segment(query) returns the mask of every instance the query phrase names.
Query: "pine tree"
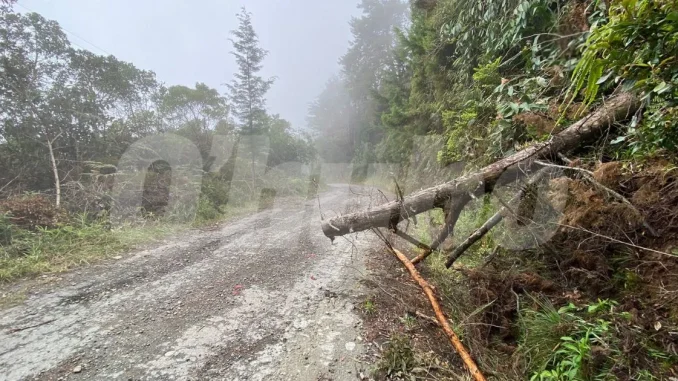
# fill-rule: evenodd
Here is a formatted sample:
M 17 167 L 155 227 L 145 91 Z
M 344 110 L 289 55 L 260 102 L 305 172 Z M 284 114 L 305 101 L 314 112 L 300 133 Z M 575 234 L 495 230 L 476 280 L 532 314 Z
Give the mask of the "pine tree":
M 257 149 L 254 138 L 254 134 L 262 134 L 266 132 L 267 117 L 265 96 L 275 79 L 264 79 L 258 74 L 262 67 L 262 62 L 269 52 L 259 47 L 258 37 L 253 27 L 251 14 L 243 7 L 237 16 L 239 21 L 239 28 L 231 32 L 235 38 L 230 40 L 235 50 L 231 52 L 235 57 L 239 69 L 231 84 L 227 85 L 230 91 L 233 113 L 238 120 L 241 134 L 248 135 L 251 154 L 252 187 L 256 187 L 256 163 Z
M 240 132 L 247 134 L 263 133 L 265 129 L 266 101 L 265 96 L 275 79 L 264 79 L 258 74 L 262 67 L 262 62 L 269 52 L 259 47 L 258 37 L 252 25 L 251 14 L 243 7 L 241 11 L 237 16 L 239 21 L 239 28 L 231 32 L 235 38 L 230 40 L 235 50 L 231 52 L 235 57 L 239 70 L 235 75 L 235 79 L 228 86 L 233 107 L 233 112 L 240 124 Z
M 364 156 L 365 152 L 356 152 L 363 148 L 370 151 L 372 145 L 379 141 L 381 133 L 380 106 L 375 99 L 375 94 L 382 90 L 384 76 L 394 68 L 394 51 L 398 38 L 396 30 L 406 24 L 408 6 L 408 2 L 401 0 L 361 0 L 359 7 L 362 11 L 361 16 L 352 18 L 350 25 L 353 37 L 348 50 L 339 62 L 346 82 L 345 86 L 350 96 L 351 108 L 351 118 L 348 125 L 352 153 Z

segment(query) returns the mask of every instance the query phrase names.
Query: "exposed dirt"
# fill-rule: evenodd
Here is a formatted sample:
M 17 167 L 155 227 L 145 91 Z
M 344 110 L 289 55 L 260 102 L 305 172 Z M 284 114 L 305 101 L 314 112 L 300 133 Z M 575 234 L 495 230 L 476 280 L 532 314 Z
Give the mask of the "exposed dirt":
M 366 341 L 374 344 L 367 349 L 368 360 L 377 366 L 384 365 L 382 359 L 385 351 L 391 345 L 390 340 L 399 337 L 406 337 L 416 354 L 416 366 L 414 370 L 421 379 L 449 379 L 442 378 L 466 373 L 459 358 L 453 350 L 447 338 L 436 321 L 431 308 L 420 287 L 416 284 L 400 262 L 385 249 L 375 249 L 367 253 L 367 269 L 370 276 L 363 278 L 366 289 L 366 295 L 361 305 L 360 311 L 364 321 L 364 334 Z M 409 379 L 399 375 L 397 367 L 388 375 L 388 369 L 377 369 L 375 376 L 380 380 L 392 380 Z M 371 308 L 364 307 L 369 301 Z
M 122 260 L 109 262 L 50 278 L 4 287 L 0 294 L 28 288 L 28 298 L 18 305 L 0 312 L 0 379 L 5 380 L 306 380 L 358 380 L 366 365 L 359 360 L 364 350 L 360 318 L 354 306 L 359 304 L 365 252 L 376 243 L 368 233 L 339 239 L 333 244 L 321 234 L 318 202 L 325 214 L 342 211 L 349 206 L 363 208 L 369 200 L 364 189 L 334 185 L 316 200 L 286 200 L 277 202 L 273 208 L 210 230 L 193 230 L 168 240 L 160 246 L 128 255 Z
M 676 286 L 678 276 L 678 169 L 665 162 L 658 161 L 627 168 L 621 163 L 608 163 L 585 166 L 593 172 L 596 180 L 627 198 L 633 206 L 582 179 L 553 178 L 542 198 L 564 213 L 556 215 L 557 233 L 540 247 L 528 250 L 509 250 L 501 247 L 490 254 L 493 245 L 466 254 L 474 257 L 447 272 L 434 267 L 435 254 L 420 266 L 421 274 L 438 287 L 438 294 L 449 317 L 487 376 L 502 379 L 524 379 L 530 375 L 525 350 L 521 351 L 521 312 L 543 310 L 538 301 L 545 301 L 556 308 L 572 303 L 580 308 L 606 299 L 619 303 L 608 316 L 616 352 L 594 346 L 590 366 L 608 369 L 617 379 L 627 379 L 638 370 L 648 370 L 659 379 L 674 379 L 678 373 L 678 293 Z M 424 379 L 456 379 L 465 372 L 440 329 L 431 319 L 430 307 L 400 263 L 383 250 L 370 254 L 368 268 L 376 278 L 369 282 L 371 313 L 364 311 L 366 338 L 385 350 L 372 354 L 376 362 L 389 349 L 389 339 L 404 334 L 420 357 L 424 353 L 425 373 L 415 375 Z M 416 255 L 410 245 L 402 249 Z M 391 375 L 385 379 L 410 379 Z M 565 329 L 565 325 L 553 329 Z

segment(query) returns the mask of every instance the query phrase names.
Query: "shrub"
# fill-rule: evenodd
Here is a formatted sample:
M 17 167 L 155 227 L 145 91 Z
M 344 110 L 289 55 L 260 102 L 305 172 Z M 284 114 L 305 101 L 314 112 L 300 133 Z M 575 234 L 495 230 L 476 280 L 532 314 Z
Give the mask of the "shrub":
M 214 221 L 220 218 L 223 215 L 220 211 L 208 197 L 202 196 L 199 202 L 197 211 L 196 216 L 196 220 L 198 223 L 203 222 L 207 222 Z
M 634 117 L 633 123 L 627 133 L 616 139 L 614 143 L 625 143 L 633 154 L 644 154 L 651 153 L 659 147 L 674 152 L 678 144 L 678 129 L 675 122 L 676 108 L 678 104 L 678 62 L 675 58 L 678 53 L 678 4 L 674 1 L 629 0 L 611 3 L 606 24 L 594 27 L 586 42 L 582 55 L 572 75 L 572 81 L 567 95 L 570 102 L 583 90 L 585 106 L 595 101 L 603 90 L 611 90 L 621 84 L 627 89 L 632 89 L 641 93 L 645 108 L 643 118 Z
M 414 368 L 416 364 L 414 353 L 408 337 L 401 335 L 393 335 L 389 341 L 387 349 L 384 351 L 383 356 L 377 367 L 377 373 L 383 373 L 389 376 L 398 374 L 401 375 L 406 374 Z
M 31 230 L 36 230 L 39 228 L 53 228 L 66 221 L 67 217 L 65 211 L 56 207 L 46 196 L 38 194 L 31 194 L 7 199 L 0 202 L 0 211 L 9 214 L 9 221 L 14 225 L 20 228 Z

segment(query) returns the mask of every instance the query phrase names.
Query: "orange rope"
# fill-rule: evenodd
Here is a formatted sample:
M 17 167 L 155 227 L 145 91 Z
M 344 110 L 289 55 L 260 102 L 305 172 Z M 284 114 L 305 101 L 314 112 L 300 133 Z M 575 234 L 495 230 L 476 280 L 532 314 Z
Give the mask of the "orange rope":
M 475 362 L 450 326 L 434 294 L 432 286 L 421 276 L 412 263 L 403 253 L 394 248 L 390 248 L 393 253 L 403 264 L 407 269 L 413 278 L 423 290 L 432 305 L 435 315 L 443 330 L 448 337 L 452 345 L 463 361 L 470 373 L 476 381 L 487 381 L 478 368 Z

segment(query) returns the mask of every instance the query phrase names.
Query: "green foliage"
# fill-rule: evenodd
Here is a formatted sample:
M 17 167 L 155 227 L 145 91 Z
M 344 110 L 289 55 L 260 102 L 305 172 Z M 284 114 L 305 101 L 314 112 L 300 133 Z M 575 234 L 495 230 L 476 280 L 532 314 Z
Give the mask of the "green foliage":
M 474 73 L 472 77 L 475 84 L 481 88 L 485 92 L 491 93 L 495 88 L 501 84 L 501 76 L 499 73 L 499 69 L 501 62 L 501 58 L 497 58 L 497 59 L 486 64 L 473 69 Z
M 366 299 L 362 304 L 362 308 L 363 312 L 369 315 L 374 314 L 376 311 L 376 306 L 373 300 L 371 299 Z
M 570 304 L 557 310 L 548 302 L 535 300 L 541 309 L 540 311 L 530 310 L 524 311 L 521 317 L 521 344 L 524 352 L 531 360 L 533 372 L 530 380 L 602 380 L 608 378 L 611 364 L 605 361 L 601 362 L 596 357 L 596 351 L 605 353 L 610 357 L 614 353 L 618 353 L 617 340 L 611 328 L 612 324 L 610 320 L 624 316 L 615 312 L 616 302 L 607 300 L 600 300 L 596 303 L 580 308 Z
M 35 13 L 22 14 L 9 11 L 0 14 L 0 107 L 3 111 L 0 121 L 0 151 L 4 153 L 0 166 L 0 178 L 4 183 L 21 174 L 15 185 L 24 185 L 26 189 L 41 191 L 54 187 L 54 180 L 49 161 L 48 142 L 56 147 L 54 155 L 62 175 L 79 173 L 72 170 L 75 163 L 118 155 L 134 140 L 153 130 L 147 107 L 159 87 L 154 74 L 112 57 L 99 56 L 87 51 L 75 49 L 68 40 L 65 33 L 55 21 L 48 20 Z
M 0 199 L 0 280 L 64 269 L 129 249 L 133 243 L 152 240 L 154 232 L 188 227 L 190 223 L 210 223 L 236 214 L 254 210 L 259 196 L 253 189 L 261 189 L 265 180 L 282 195 L 305 195 L 309 186 L 298 171 L 269 172 L 287 162 L 309 162 L 316 156 L 307 136 L 296 132 L 289 123 L 277 115 L 267 115 L 264 96 L 273 82 L 257 76 L 267 52 L 259 47 L 250 14 L 243 10 L 239 16 L 240 26 L 233 34 L 234 57 L 240 69 L 230 87 L 230 98 L 199 81 L 194 87 L 160 85 L 153 72 L 139 69 L 112 56 L 100 56 L 73 46 L 58 23 L 34 13 L 19 13 L 6 6 L 0 6 L 0 191 L 7 194 L 21 194 L 26 190 L 40 193 Z M 183 202 L 183 185 L 196 185 L 200 177 L 178 177 L 175 208 L 167 211 L 171 168 L 154 162 L 143 183 L 142 210 L 145 220 L 134 226 L 111 230 L 107 218 L 112 205 L 111 188 L 122 183 L 116 173 L 135 172 L 141 168 L 118 168 L 121 156 L 139 139 L 167 132 L 189 139 L 200 150 L 203 166 L 201 196 L 196 209 L 192 202 Z M 239 142 L 238 132 L 264 134 L 270 141 L 269 151 L 255 157 L 257 147 L 251 147 L 252 157 L 214 157 L 224 153 L 214 143 L 224 136 Z M 256 168 L 265 168 L 263 179 L 255 178 L 248 184 L 231 185 L 235 173 L 247 173 Z M 62 208 L 56 207 L 53 198 L 56 183 L 61 184 Z M 185 139 L 168 137 L 173 142 Z M 237 118 L 238 130 L 232 116 Z
M 386 350 L 382 353 L 382 358 L 377 365 L 377 371 L 388 376 L 395 375 L 402 375 L 406 374 L 414 368 L 416 363 L 414 352 L 408 337 L 401 335 L 393 335 L 388 342 Z
M 213 221 L 217 221 L 222 215 L 221 210 L 211 201 L 205 197 L 201 197 L 199 201 L 196 213 L 196 221 L 198 224 L 205 223 Z
M 612 2 L 609 11 L 609 21 L 601 26 L 594 26 L 585 46 L 582 56 L 573 73 L 572 84 L 567 93 L 573 97 L 584 88 L 584 103 L 590 103 L 597 97 L 601 84 L 618 83 L 623 80 L 626 87 L 632 87 L 643 91 L 648 99 L 654 94 L 660 95 L 671 92 L 678 67 L 675 57 L 678 52 L 678 5 L 669 0 L 621 0 Z
M 316 153 L 311 145 L 309 136 L 300 134 L 294 132 L 289 122 L 283 119 L 278 115 L 272 115 L 267 118 L 267 135 L 269 138 L 270 146 L 267 161 L 267 167 L 273 167 L 283 163 L 299 162 L 308 163 L 315 157 Z
M 602 89 L 610 89 L 620 85 L 627 89 L 632 89 L 642 94 L 646 109 L 640 121 L 635 117 L 628 131 L 612 142 L 616 144 L 624 142 L 631 155 L 647 155 L 658 149 L 663 149 L 674 153 L 678 147 L 678 132 L 675 121 L 676 109 L 678 102 L 678 28 L 678 5 L 672 0 L 623 0 L 611 2 L 607 23 L 594 27 L 586 43 L 581 57 L 572 75 L 572 82 L 567 92 L 571 102 L 583 89 L 583 101 L 586 106 L 597 99 Z
M 22 229 L 15 229 L 12 245 L 8 246 L 0 246 L 0 282 L 10 281 L 20 277 L 31 276 L 43 273 L 64 271 L 73 267 L 116 255 L 129 249 L 136 244 L 162 238 L 166 235 L 176 231 L 178 227 L 164 224 L 152 224 L 145 226 L 126 226 L 112 231 L 105 220 L 88 221 L 87 216 L 83 215 L 74 219 L 70 224 L 52 228 L 38 228 L 35 232 Z
M 611 143 L 617 150 L 621 157 L 627 159 L 648 157 L 663 151 L 670 154 L 678 152 L 678 117 L 678 103 L 676 103 L 677 95 L 671 100 L 667 100 L 655 99 L 646 107 L 645 112 L 641 120 L 634 118 L 621 135 L 614 139 Z
M 230 33 L 235 37 L 232 41 L 235 50 L 231 53 L 235 56 L 239 71 L 235 75 L 235 79 L 228 86 L 230 93 L 230 98 L 233 104 L 233 113 L 239 119 L 241 131 L 247 134 L 257 134 L 265 131 L 264 126 L 266 115 L 266 101 L 265 96 L 275 79 L 264 79 L 258 74 L 262 68 L 262 63 L 268 52 L 260 47 L 258 37 L 252 25 L 252 15 L 243 8 L 237 16 L 239 21 L 239 28 Z

